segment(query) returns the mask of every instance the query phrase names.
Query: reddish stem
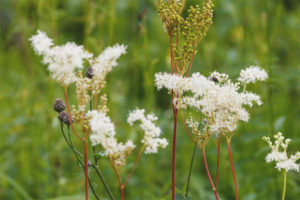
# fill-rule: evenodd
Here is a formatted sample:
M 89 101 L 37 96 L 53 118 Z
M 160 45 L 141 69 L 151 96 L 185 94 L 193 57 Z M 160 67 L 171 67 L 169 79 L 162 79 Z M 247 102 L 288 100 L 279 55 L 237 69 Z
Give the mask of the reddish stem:
M 97 107 L 97 100 L 98 94 L 96 92 L 94 99 L 94 108 L 96 111 Z
M 184 119 L 182 112 L 181 113 L 181 118 L 184 125 L 185 129 L 188 134 L 188 135 L 194 144 L 195 146 L 197 144 L 194 140 L 190 132 L 189 131 Z
M 219 133 L 218 140 L 218 145 L 217 160 L 217 168 L 216 175 L 215 186 L 217 190 L 218 180 L 219 170 L 219 166 L 220 152 L 220 146 L 221 140 L 221 136 Z
M 83 140 L 78 134 L 73 124 L 73 121 L 71 116 L 69 104 L 68 99 L 67 88 L 64 89 L 64 94 L 66 103 L 67 111 L 68 116 L 72 131 L 73 131 L 76 136 L 79 140 L 83 141 Z
M 195 47 L 193 53 L 189 66 L 188 71 L 185 76 L 186 77 L 189 75 L 191 68 L 194 58 L 196 50 L 196 49 Z
M 172 39 L 172 31 L 170 31 L 170 36 L 169 34 L 170 42 L 169 40 L 170 46 L 170 52 L 171 56 L 170 54 L 171 58 L 171 74 L 173 74 L 173 54 Z
M 85 192 L 86 200 L 88 200 L 88 166 L 87 151 L 87 140 L 85 137 L 84 142 L 84 162 L 85 178 Z
M 128 183 L 129 180 L 131 176 L 135 170 L 138 164 L 143 152 L 145 148 L 145 146 L 143 146 L 140 150 L 137 157 L 135 164 L 127 178 L 124 184 L 123 183 L 124 189 Z
M 240 199 L 238 197 L 238 192 L 236 178 L 234 167 L 232 156 L 230 141 L 227 137 L 226 140 L 227 138 L 227 143 L 230 159 L 231 167 L 234 181 L 235 191 L 236 200 Z
M 212 188 L 215 194 L 217 200 L 219 200 L 219 197 L 216 189 L 210 175 L 209 169 L 207 163 L 206 157 L 205 154 L 205 150 L 203 146 L 202 149 L 202 153 L 203 157 L 206 170 L 207 175 L 210 182 Z
M 175 200 L 175 162 L 176 146 L 176 138 L 177 122 L 177 116 L 178 110 L 176 108 L 172 108 L 174 109 L 174 121 L 173 132 L 173 136 L 172 153 L 172 200 Z
M 121 188 L 121 200 L 124 200 L 125 199 L 124 190 L 125 187 L 122 185 Z

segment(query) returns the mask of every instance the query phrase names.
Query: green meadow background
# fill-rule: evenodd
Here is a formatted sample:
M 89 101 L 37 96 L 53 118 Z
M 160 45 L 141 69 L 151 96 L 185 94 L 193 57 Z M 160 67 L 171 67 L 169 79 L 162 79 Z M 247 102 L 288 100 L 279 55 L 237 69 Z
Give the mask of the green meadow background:
M 70 40 L 83 45 L 91 52 L 98 55 L 106 46 L 124 42 L 128 47 L 128 53 L 119 59 L 119 65 L 108 75 L 106 89 L 109 99 L 110 115 L 116 125 L 119 140 L 133 139 L 137 142 L 142 137 L 140 129 L 130 127 L 126 122 L 128 111 L 138 107 L 157 114 L 159 118 L 158 123 L 165 137 L 171 142 L 172 132 L 172 113 L 170 105 L 170 98 L 166 90 L 156 91 L 154 84 L 154 74 L 161 71 L 165 72 L 169 71 L 169 58 L 168 39 L 152 0 L 0 0 L 0 183 L 0 200 L 36 199 L 69 200 L 84 199 L 84 176 L 74 156 L 61 135 L 56 114 L 52 109 L 53 100 L 63 97 L 63 91 L 56 82 L 50 79 L 47 69 L 41 62 L 41 58 L 34 54 L 28 39 L 38 29 L 43 30 L 60 45 Z M 241 69 L 254 64 L 260 65 L 269 72 L 270 78 L 267 82 L 259 83 L 248 88 L 260 94 L 264 103 L 261 107 L 254 107 L 251 111 L 251 118 L 248 124 L 241 123 L 232 141 L 233 158 L 235 163 L 240 200 L 271 200 L 281 199 L 282 185 L 282 173 L 276 170 L 273 163 L 266 163 L 264 158 L 270 149 L 261 138 L 266 135 L 270 136 L 279 131 L 292 140 L 288 151 L 292 153 L 300 149 L 300 2 L 296 0 L 215 0 L 214 22 L 207 35 L 200 43 L 192 70 L 208 75 L 212 71 L 216 70 L 227 73 L 233 78 L 237 78 Z M 144 155 L 126 189 L 126 199 L 135 200 L 150 199 L 148 200 L 171 199 L 171 144 L 167 148 L 154 155 Z M 179 200 L 186 182 L 193 146 L 184 130 L 183 124 L 179 122 L 176 163 L 177 191 Z M 206 175 L 200 150 L 197 150 L 190 186 L 190 199 L 215 200 Z M 221 145 L 220 177 L 218 189 L 221 199 L 226 200 L 234 199 L 234 188 L 229 159 L 225 141 Z M 291 171 L 288 175 L 286 200 L 300 199 L 300 174 Z M 117 199 L 120 199 L 118 183 L 106 158 L 100 160 L 101 170 Z M 216 169 L 216 153 L 217 139 L 213 136 L 206 148 L 209 167 L 214 178 Z M 102 186 L 91 170 L 91 175 L 101 199 L 109 199 Z M 121 173 L 124 180 L 134 162 L 138 147 L 133 155 L 129 157 L 128 163 Z M 203 3 L 201 0 L 188 0 L 187 4 Z M 74 143 L 82 150 L 79 142 Z

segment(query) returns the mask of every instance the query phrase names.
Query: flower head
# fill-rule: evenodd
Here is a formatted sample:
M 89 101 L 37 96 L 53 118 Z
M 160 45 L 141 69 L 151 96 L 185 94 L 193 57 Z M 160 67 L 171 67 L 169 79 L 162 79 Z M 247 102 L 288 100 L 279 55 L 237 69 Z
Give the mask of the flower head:
M 146 154 L 153 153 L 157 153 L 159 147 L 165 148 L 168 144 L 167 140 L 164 138 L 159 138 L 161 132 L 160 128 L 156 127 L 153 121 L 157 120 L 157 118 L 155 115 L 149 114 L 146 117 L 144 113 L 145 111 L 142 109 L 137 109 L 129 113 L 129 115 L 127 119 L 128 123 L 131 125 L 136 121 L 141 121 L 141 123 L 140 127 L 144 130 L 145 134 L 143 139 L 142 142 L 145 146 L 146 147 L 145 152 Z
M 276 167 L 280 172 L 282 168 L 283 169 L 287 171 L 293 170 L 298 172 L 300 167 L 300 165 L 296 163 L 300 158 L 300 152 L 295 153 L 295 154 L 288 157 L 287 153 L 287 149 L 288 145 L 291 141 L 290 139 L 285 139 L 281 132 L 278 132 L 274 137 L 275 140 L 274 143 L 271 141 L 270 137 L 263 137 L 263 138 L 268 144 L 272 151 L 266 155 L 266 162 L 270 162 L 275 161 L 276 163 L 275 169 Z
M 251 82 L 253 83 L 257 81 L 257 80 L 262 81 L 266 80 L 268 77 L 268 75 L 266 71 L 257 66 L 251 66 L 245 69 L 240 72 L 240 77 L 237 79 L 241 82 L 246 84 Z
M 191 85 L 191 81 L 190 78 L 186 78 L 179 75 L 174 74 L 174 75 L 167 73 L 156 73 L 155 76 L 155 84 L 158 89 L 159 90 L 163 88 L 165 88 L 169 90 L 170 91 L 172 91 L 180 93 L 190 90 Z
M 119 168 L 125 165 L 126 163 L 126 159 L 135 147 L 135 146 L 132 141 L 128 140 L 125 144 L 121 143 L 118 143 L 116 138 L 115 137 L 115 127 L 108 116 L 107 117 L 105 113 L 94 110 L 92 111 L 91 111 L 87 114 L 90 119 L 89 123 L 92 133 L 90 136 L 90 140 L 91 140 L 93 146 L 99 145 L 100 143 L 105 150 L 105 155 L 107 155 L 113 162 L 114 166 L 118 167 Z
M 54 79 L 62 86 L 67 86 L 74 82 L 75 82 L 76 78 L 75 73 L 75 69 L 82 69 L 84 60 L 89 60 L 93 55 L 85 50 L 82 46 L 79 46 L 74 43 L 70 42 L 64 45 L 60 46 L 53 46 L 52 40 L 47 36 L 44 32 L 38 31 L 37 35 L 31 37 L 30 40 L 35 51 L 39 55 L 43 55 L 43 63 L 48 65 L 48 70 L 50 71 L 52 79 Z

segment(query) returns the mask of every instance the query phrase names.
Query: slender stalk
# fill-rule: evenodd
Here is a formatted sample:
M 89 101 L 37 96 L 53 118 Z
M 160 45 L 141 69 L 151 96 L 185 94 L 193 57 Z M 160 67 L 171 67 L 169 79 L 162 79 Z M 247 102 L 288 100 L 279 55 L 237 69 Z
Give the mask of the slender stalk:
M 171 63 L 171 74 L 173 74 L 173 54 L 172 39 L 172 31 L 171 31 L 169 36 L 170 40 L 169 41 L 170 45 L 170 49 Z
M 202 153 L 203 157 L 206 170 L 207 175 L 210 182 L 212 188 L 215 194 L 216 198 L 216 200 L 219 200 L 219 197 L 216 189 L 210 175 L 209 169 L 207 163 L 206 157 L 205 154 L 205 150 L 203 146 L 202 148 Z
M 195 145 L 194 148 L 190 164 L 189 171 L 188 175 L 186 188 L 185 193 L 185 195 L 184 195 L 187 200 L 189 189 L 190 179 L 192 171 L 193 164 L 194 162 L 195 154 L 197 147 L 197 145 Z
M 234 181 L 235 191 L 236 200 L 240 199 L 239 198 L 238 196 L 238 192 L 236 178 L 234 167 L 232 156 L 230 141 L 228 138 L 229 137 L 226 137 L 228 150 L 229 152 L 231 167 Z
M 194 144 L 194 145 L 198 145 L 197 144 L 194 140 L 190 132 L 189 131 L 183 116 L 182 111 L 181 113 L 181 118 L 184 125 L 184 127 L 186 131 L 188 134 L 188 135 Z
M 144 150 L 146 146 L 144 145 L 140 150 L 138 154 L 137 158 L 135 162 L 135 164 L 127 178 L 124 184 L 123 183 L 124 189 L 128 183 L 128 182 L 130 178 L 137 166 Z
M 191 60 L 189 65 L 188 70 L 185 76 L 186 77 L 189 75 L 191 68 L 194 58 L 196 52 L 196 48 L 194 48 Z
M 173 131 L 173 135 L 172 152 L 172 200 L 175 200 L 175 163 L 176 147 L 176 139 L 177 123 L 177 113 L 178 111 L 175 107 L 174 109 L 174 118 Z
M 85 179 L 85 194 L 86 200 L 88 200 L 88 160 L 87 156 L 88 158 L 87 149 L 87 137 L 85 137 L 84 142 L 84 163 Z
M 80 158 L 81 157 L 82 157 L 81 153 L 77 150 L 74 147 L 72 143 L 71 138 L 69 132 L 69 125 L 68 128 L 68 138 L 69 138 L 68 140 L 63 129 L 63 124 L 61 124 L 61 131 L 64 138 L 72 150 L 79 163 L 82 168 L 83 169 L 84 169 L 84 165 Z M 89 178 L 88 177 L 88 182 L 93 194 L 94 194 L 95 198 L 98 200 L 100 199 L 97 194 Z
M 94 99 L 94 109 L 97 109 L 97 104 L 98 100 L 97 102 L 98 96 L 98 94 L 96 92 Z
M 121 199 L 124 200 L 125 194 L 125 188 L 128 183 L 129 180 L 131 176 L 135 170 L 138 164 L 144 150 L 146 146 L 144 144 L 140 150 L 138 154 L 137 159 L 136 158 L 135 164 L 132 169 L 123 185 L 122 182 L 120 178 L 119 172 L 115 167 L 112 160 L 110 158 L 110 162 L 114 171 L 116 175 L 120 186 L 121 194 Z
M 286 199 L 285 198 L 286 190 L 286 186 L 287 172 L 285 169 L 283 172 L 284 179 L 283 183 L 284 181 L 283 186 L 283 187 L 282 200 Z
M 217 168 L 216 173 L 215 186 L 217 190 L 218 180 L 219 170 L 219 166 L 220 152 L 221 137 L 220 133 L 218 136 L 218 145 L 217 160 Z
M 72 130 L 76 136 L 79 140 L 83 141 L 83 140 L 78 134 L 73 124 L 73 121 L 71 116 L 69 103 L 68 101 L 68 97 L 67 88 L 64 88 L 64 94 L 66 103 L 67 111 L 68 116 Z

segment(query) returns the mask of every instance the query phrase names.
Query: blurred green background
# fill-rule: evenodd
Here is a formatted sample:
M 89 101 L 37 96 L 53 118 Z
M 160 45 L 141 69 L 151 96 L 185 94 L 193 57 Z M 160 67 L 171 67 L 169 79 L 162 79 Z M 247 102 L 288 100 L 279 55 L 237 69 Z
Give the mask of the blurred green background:
M 41 62 L 41 58 L 35 55 L 27 39 L 39 29 L 43 30 L 59 44 L 71 41 L 82 44 L 91 52 L 99 54 L 105 46 L 120 43 L 128 44 L 128 53 L 119 59 L 119 65 L 108 76 L 106 89 L 109 99 L 110 115 L 116 125 L 120 140 L 128 138 L 135 139 L 137 133 L 141 134 L 139 128 L 131 128 L 125 123 L 128 111 L 138 107 L 155 112 L 159 117 L 159 126 L 163 129 L 163 134 L 171 143 L 172 115 L 169 96 L 165 90 L 157 92 L 153 82 L 155 72 L 169 71 L 169 58 L 168 39 L 152 0 L 0 0 L 0 76 L 0 199 L 7 200 L 32 199 L 83 199 L 84 189 L 83 173 L 76 163 L 76 159 L 60 134 L 58 121 L 51 105 L 57 96 L 63 98 L 63 91 L 49 76 L 47 69 Z M 255 0 L 215 0 L 214 22 L 207 35 L 200 43 L 192 70 L 207 74 L 213 70 L 228 73 L 234 78 L 238 77 L 239 71 L 246 66 L 257 64 L 268 70 L 271 79 L 266 83 L 259 83 L 249 88 L 261 95 L 264 102 L 263 106 L 252 109 L 250 122 L 246 124 L 241 124 L 232 141 L 232 148 L 240 196 L 242 200 L 260 200 L 281 199 L 282 185 L 282 173 L 276 170 L 273 163 L 265 163 L 264 158 L 269 150 L 261 138 L 265 135 L 269 136 L 278 131 L 282 131 L 284 135 L 293 139 L 288 152 L 296 152 L 300 145 L 300 2 L 296 0 L 272 0 L 267 1 Z M 144 155 L 126 189 L 126 199 L 170 199 L 171 189 L 171 144 L 166 149 L 162 150 L 156 155 Z M 179 192 L 185 186 L 193 145 L 185 133 L 182 123 L 179 123 L 176 165 L 177 187 Z M 197 151 L 191 182 L 190 191 L 190 199 L 214 199 L 205 171 L 200 151 Z M 225 143 L 222 143 L 220 177 L 218 190 L 221 199 L 234 199 L 234 190 L 228 153 Z M 300 174 L 291 171 L 288 175 L 286 200 L 300 199 Z M 101 161 L 101 169 L 116 197 L 120 198 L 117 180 L 105 157 Z M 207 147 L 208 161 L 213 178 L 215 174 L 217 140 L 213 137 Z M 123 180 L 133 165 L 135 158 L 133 154 L 122 173 Z M 92 179 L 98 184 L 96 188 L 101 197 L 108 198 L 102 186 L 97 179 Z M 187 0 L 188 5 L 203 1 Z

